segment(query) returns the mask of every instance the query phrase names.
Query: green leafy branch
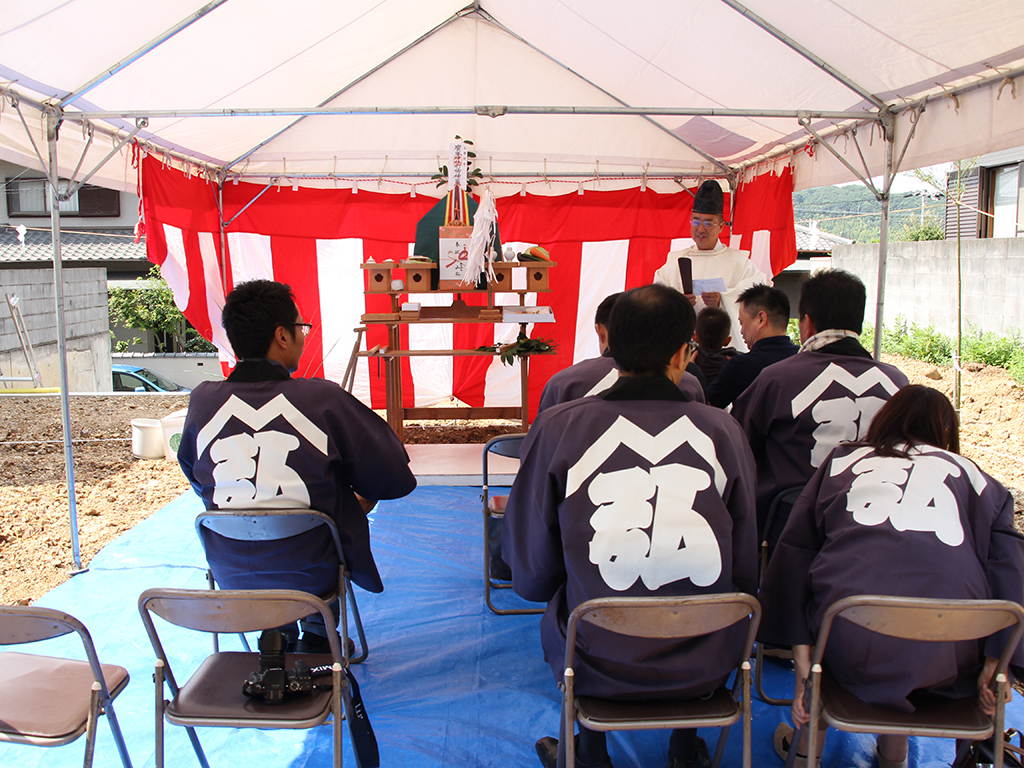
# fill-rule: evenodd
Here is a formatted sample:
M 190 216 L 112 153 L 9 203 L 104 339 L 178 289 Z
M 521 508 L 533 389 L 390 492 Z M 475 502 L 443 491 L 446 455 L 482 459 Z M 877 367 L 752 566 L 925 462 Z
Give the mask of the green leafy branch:
M 473 167 L 473 162 L 477 155 L 470 150 L 467 154 L 469 168 L 469 172 L 467 178 L 467 182 L 470 187 L 477 186 L 483 177 L 482 169 Z M 439 166 L 438 173 L 431 176 L 431 180 L 437 180 L 436 188 L 448 183 L 449 170 L 447 165 Z M 472 146 L 474 141 L 468 140 L 464 140 L 457 134 L 454 139 L 462 141 L 466 144 Z
M 534 354 L 551 352 L 556 349 L 555 343 L 549 339 L 532 339 L 521 330 L 516 341 L 510 344 L 486 345 L 476 348 L 480 351 L 489 351 L 498 353 L 503 364 L 512 366 L 517 358 Z

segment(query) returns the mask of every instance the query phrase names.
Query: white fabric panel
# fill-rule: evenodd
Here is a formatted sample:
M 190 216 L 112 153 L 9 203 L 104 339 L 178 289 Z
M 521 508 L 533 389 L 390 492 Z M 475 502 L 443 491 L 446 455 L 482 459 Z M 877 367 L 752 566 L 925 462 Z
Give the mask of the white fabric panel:
M 500 356 L 495 355 L 485 374 L 485 402 L 490 406 L 519 406 L 521 401 L 520 361 L 509 367 L 500 361 Z M 505 344 L 514 342 L 517 338 L 521 328 L 517 323 L 499 323 L 494 325 L 494 344 Z M 495 293 L 494 300 L 496 306 L 519 306 L 519 294 L 509 293 Z M 524 306 L 537 306 L 537 293 L 524 294 Z M 537 324 L 528 324 L 526 333 L 533 338 Z M 519 252 L 523 248 L 512 245 Z M 547 324 L 541 324 L 541 329 L 545 328 Z M 522 276 L 525 282 L 525 270 Z M 512 270 L 514 275 L 519 270 Z
M 771 232 L 767 230 L 758 230 L 753 233 L 750 259 L 759 270 L 770 278 L 773 277 L 773 272 L 770 255 Z
M 694 246 L 695 242 L 692 238 L 688 237 L 682 238 L 672 238 L 670 245 L 669 252 L 686 249 Z M 666 260 L 668 256 L 668 253 L 666 253 Z
M 218 348 L 220 358 L 231 366 L 235 365 L 235 358 L 221 321 L 225 298 L 220 266 L 212 233 L 200 232 L 198 236 L 203 272 L 208 315 L 211 323 L 212 341 Z
M 500 362 L 500 357 L 495 356 L 485 374 L 485 400 L 488 405 L 503 406 L 518 406 L 520 402 L 520 383 L 519 364 L 509 367 Z M 499 323 L 494 325 L 494 344 L 505 344 L 515 342 L 520 330 L 519 324 L 509 323 Z M 496 293 L 494 299 L 496 306 L 515 306 L 520 304 L 520 295 L 515 293 Z M 512 269 L 512 287 L 517 290 L 525 289 L 527 285 L 526 268 L 516 268 Z M 510 248 L 517 254 L 536 244 L 517 241 L 507 241 L 502 243 L 502 249 Z M 537 306 L 537 293 L 523 294 L 523 304 L 527 306 Z M 530 324 L 527 329 L 529 334 L 534 326 Z
M 360 266 L 363 260 L 363 241 L 357 238 L 317 240 L 317 265 L 319 281 L 320 330 L 322 335 L 323 363 L 322 377 L 342 383 L 356 339 L 353 329 L 360 325 L 360 317 L 364 310 L 363 275 Z M 370 405 L 370 393 L 367 358 L 361 357 L 357 361 L 352 394 L 366 405 Z M 366 350 L 365 334 L 359 348 Z
M 227 233 L 227 239 L 231 260 L 232 286 L 258 279 L 269 280 L 274 279 L 271 237 L 252 233 Z
M 452 357 L 436 356 L 412 356 L 410 360 L 410 367 L 415 385 L 415 406 L 420 407 L 427 407 L 447 400 L 451 397 L 453 388 L 453 361 Z M 421 323 L 409 325 L 409 350 L 451 350 L 453 346 L 453 328 L 451 324 L 443 323 Z M 434 294 L 415 294 L 409 299 L 424 306 L 449 306 L 453 298 L 451 294 Z
M 576 326 L 573 364 L 599 356 L 599 343 L 594 328 L 594 317 L 597 307 L 608 295 L 624 290 L 629 247 L 629 239 L 599 242 L 583 242 L 581 258 L 581 276 L 577 306 Z
M 184 242 L 181 230 L 170 225 L 164 224 L 164 233 L 168 250 L 167 257 L 160 268 L 162 277 L 173 291 L 175 304 L 183 313 L 189 304 L 190 294 Z

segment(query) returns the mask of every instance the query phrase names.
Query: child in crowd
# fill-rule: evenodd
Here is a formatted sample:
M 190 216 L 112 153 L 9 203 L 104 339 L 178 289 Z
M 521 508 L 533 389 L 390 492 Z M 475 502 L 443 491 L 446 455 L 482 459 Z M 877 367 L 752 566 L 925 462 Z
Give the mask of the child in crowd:
M 698 313 L 694 337 L 699 347 L 694 361 L 703 373 L 709 386 L 728 361 L 737 354 L 737 350 L 731 346 L 727 346 L 731 341 L 731 318 L 725 310 L 718 307 L 706 307 Z

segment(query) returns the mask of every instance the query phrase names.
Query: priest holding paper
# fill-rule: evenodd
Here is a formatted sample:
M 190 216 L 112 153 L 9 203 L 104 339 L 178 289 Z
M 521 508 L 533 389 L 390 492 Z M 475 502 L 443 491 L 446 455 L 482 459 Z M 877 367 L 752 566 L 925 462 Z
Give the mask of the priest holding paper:
M 770 283 L 768 276 L 758 270 L 749 257 L 749 253 L 726 246 L 718 240 L 725 225 L 723 214 L 724 197 L 718 181 L 708 180 L 701 185 L 695 195 L 690 224 L 694 246 L 669 253 L 665 264 L 655 272 L 654 282 L 669 285 L 684 293 L 698 312 L 705 306 L 720 307 L 728 313 L 733 323 L 732 344 L 740 352 L 748 351 L 740 332 L 736 299 L 743 290 L 757 283 Z M 692 285 L 684 289 L 682 273 L 692 280 Z

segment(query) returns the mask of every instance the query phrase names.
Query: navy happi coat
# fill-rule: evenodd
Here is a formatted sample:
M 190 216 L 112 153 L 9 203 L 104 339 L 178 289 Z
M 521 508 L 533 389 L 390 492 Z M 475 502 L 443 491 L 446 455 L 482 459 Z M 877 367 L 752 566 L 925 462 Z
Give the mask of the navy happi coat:
M 618 370 L 612 354 L 606 351 L 604 355 L 582 361 L 560 371 L 552 376 L 544 386 L 538 408 L 538 414 L 557 404 L 591 395 L 597 395 L 612 386 L 618 378 Z M 704 389 L 695 375 L 685 371 L 678 388 L 693 401 L 705 403 Z
M 909 381 L 895 366 L 875 361 L 854 338 L 846 338 L 815 351 L 802 352 L 766 368 L 734 402 L 732 413 L 747 434 L 757 467 L 757 486 L 756 495 L 758 530 L 762 531 L 770 503 L 776 494 L 789 487 L 805 484 L 832 449 L 841 443 L 864 438 L 871 420 L 886 401 Z
M 756 577 L 753 505 L 753 462 L 738 425 L 724 412 L 688 400 L 666 376 L 623 377 L 600 396 L 580 398 L 549 409 L 536 420 L 523 446 L 521 467 L 511 490 L 506 511 L 503 551 L 512 570 L 514 591 L 529 600 L 549 602 L 540 626 L 545 656 L 557 681 L 562 679 L 566 623 L 571 609 L 587 599 L 610 596 L 677 596 L 754 590 Z M 746 629 L 742 624 L 708 638 L 682 642 L 631 638 L 585 624 L 580 626 L 576 689 L 580 695 L 627 698 L 693 697 L 717 688 L 735 665 Z
M 1013 526 L 1013 500 L 1005 488 L 966 458 L 929 446 L 912 447 L 909 458 L 879 456 L 871 447 L 850 445 L 837 448 L 823 463 L 795 505 L 768 568 L 759 597 L 764 610 L 758 639 L 780 645 L 813 644 L 827 607 L 843 597 L 864 594 L 953 599 L 1024 599 L 1024 539 Z M 986 643 L 964 642 L 955 644 L 912 642 L 872 635 L 848 622 L 836 622 L 829 636 L 825 661 L 833 678 L 863 701 L 913 712 L 913 691 L 926 690 L 950 697 L 973 697 L 984 654 L 999 657 L 1005 637 L 996 635 Z M 1014 665 L 1024 663 L 1024 648 L 1017 648 Z
M 291 379 L 284 367 L 270 360 L 241 360 L 227 382 L 203 382 L 192 392 L 178 456 L 182 469 L 208 509 L 281 508 L 310 508 L 332 517 L 338 528 L 346 561 L 354 583 L 373 593 L 384 590 L 371 550 L 368 518 L 354 494 L 373 500 L 401 498 L 416 488 L 404 447 L 383 419 L 333 382 L 320 379 Z M 224 588 L 294 588 L 320 593 L 309 585 L 334 586 L 337 576 L 333 545 L 314 530 L 276 543 L 253 542 L 244 558 L 227 554 L 217 534 L 207 533 L 206 552 L 216 581 Z M 251 575 L 258 569 L 262 575 L 258 582 Z

